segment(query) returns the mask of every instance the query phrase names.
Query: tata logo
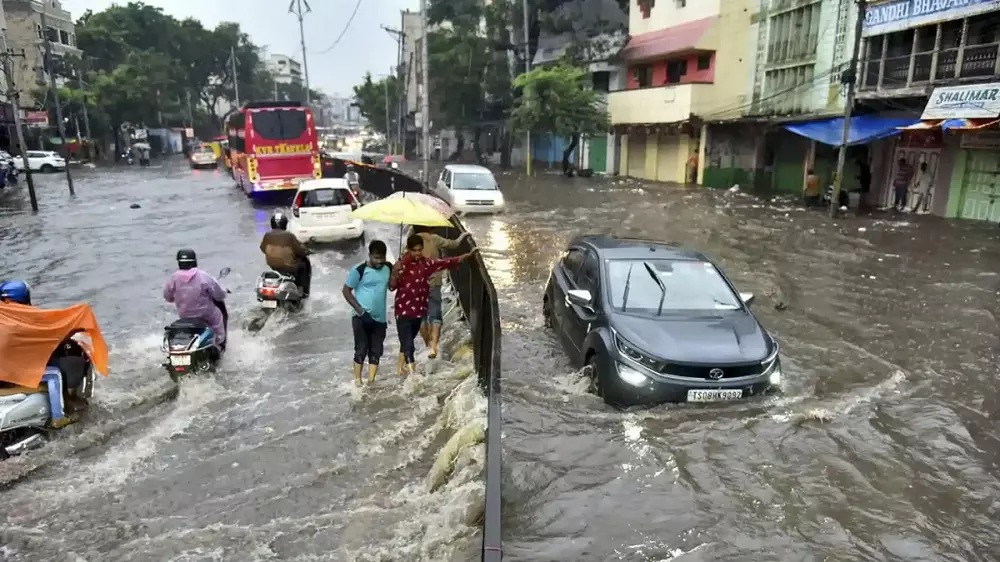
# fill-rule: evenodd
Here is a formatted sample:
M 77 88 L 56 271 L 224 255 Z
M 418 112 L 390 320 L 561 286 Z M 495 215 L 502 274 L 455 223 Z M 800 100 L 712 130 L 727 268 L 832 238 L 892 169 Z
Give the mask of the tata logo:
M 308 154 L 312 152 L 312 145 L 308 143 L 300 144 L 294 144 L 280 143 L 280 144 L 269 146 L 259 146 L 255 147 L 255 154 L 260 155 L 280 155 L 303 154 Z
M 724 377 L 724 371 L 719 368 L 712 368 L 708 374 L 708 378 L 714 380 L 718 380 Z

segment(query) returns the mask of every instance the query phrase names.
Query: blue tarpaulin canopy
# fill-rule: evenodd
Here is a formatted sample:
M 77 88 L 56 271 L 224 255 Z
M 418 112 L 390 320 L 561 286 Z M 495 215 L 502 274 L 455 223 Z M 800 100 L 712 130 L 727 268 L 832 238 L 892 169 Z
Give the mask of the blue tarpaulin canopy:
M 864 144 L 880 139 L 896 135 L 901 133 L 900 128 L 908 127 L 920 121 L 919 119 L 911 118 L 886 117 L 874 115 L 863 115 L 851 118 L 848 146 Z M 802 123 L 785 125 L 786 129 L 797 134 L 825 144 L 839 147 L 842 143 L 844 120 L 842 117 Z

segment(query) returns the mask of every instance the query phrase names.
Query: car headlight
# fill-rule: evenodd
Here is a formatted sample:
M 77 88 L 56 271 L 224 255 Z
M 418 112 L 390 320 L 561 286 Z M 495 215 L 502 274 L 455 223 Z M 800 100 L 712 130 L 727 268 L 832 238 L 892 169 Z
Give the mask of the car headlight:
M 619 362 L 617 366 L 619 377 L 628 384 L 637 387 L 642 386 L 647 382 L 648 378 L 643 374 L 634 368 L 626 364 Z
M 650 357 L 638 349 L 637 347 L 626 340 L 616 332 L 613 332 L 616 346 L 620 354 L 626 358 L 638 364 L 655 372 L 659 372 L 662 367 L 661 362 Z
M 775 348 L 772 352 L 762 363 L 764 373 L 768 375 L 768 380 L 770 384 L 776 386 L 781 384 L 782 376 L 777 344 L 775 344 Z

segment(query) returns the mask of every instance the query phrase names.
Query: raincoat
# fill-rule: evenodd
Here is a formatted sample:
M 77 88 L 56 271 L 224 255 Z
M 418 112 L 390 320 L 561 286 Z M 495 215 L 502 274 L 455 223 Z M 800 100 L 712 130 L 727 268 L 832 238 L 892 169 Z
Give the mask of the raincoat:
M 166 283 L 163 292 L 164 299 L 168 302 L 175 304 L 180 318 L 185 319 L 199 319 L 207 323 L 214 331 L 216 344 L 223 344 L 226 340 L 226 331 L 224 319 L 216 301 L 221 302 L 225 300 L 226 293 L 219 283 L 210 275 L 204 271 L 196 268 L 175 271 Z
M 64 309 L 45 309 L 12 303 L 1 303 L 0 308 L 0 376 L 1 381 L 32 388 L 38 387 L 44 375 L 46 366 L 59 345 L 75 332 L 80 331 L 89 338 L 89 342 L 77 336 L 76 341 L 89 355 L 95 369 L 106 377 L 108 373 L 108 349 L 90 305 L 80 304 Z

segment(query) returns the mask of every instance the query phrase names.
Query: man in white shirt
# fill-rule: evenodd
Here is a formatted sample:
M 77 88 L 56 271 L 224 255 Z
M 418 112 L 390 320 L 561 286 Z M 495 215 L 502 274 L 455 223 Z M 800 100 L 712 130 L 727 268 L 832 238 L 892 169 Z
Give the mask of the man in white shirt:
M 914 176 L 912 189 L 915 197 L 914 206 L 909 209 L 913 212 L 928 213 L 930 196 L 933 185 L 933 176 L 928 169 L 927 162 L 921 162 L 918 173 Z

